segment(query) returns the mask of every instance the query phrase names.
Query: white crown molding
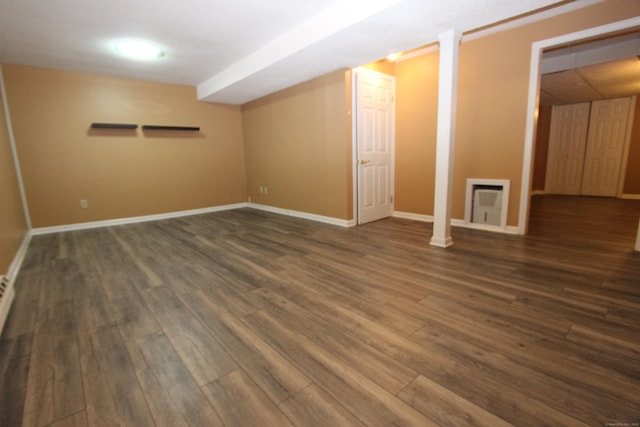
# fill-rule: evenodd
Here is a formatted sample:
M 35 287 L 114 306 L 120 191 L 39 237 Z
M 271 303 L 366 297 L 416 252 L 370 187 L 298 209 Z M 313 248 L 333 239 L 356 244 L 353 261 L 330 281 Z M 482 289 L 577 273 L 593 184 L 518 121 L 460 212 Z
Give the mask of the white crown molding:
M 461 43 L 478 39 L 495 34 L 517 28 L 557 16 L 577 10 L 586 7 L 603 2 L 605 0 L 579 0 L 570 3 L 519 18 L 462 35 Z M 439 50 L 439 46 L 436 42 L 429 45 L 402 55 L 396 62 L 400 62 Z

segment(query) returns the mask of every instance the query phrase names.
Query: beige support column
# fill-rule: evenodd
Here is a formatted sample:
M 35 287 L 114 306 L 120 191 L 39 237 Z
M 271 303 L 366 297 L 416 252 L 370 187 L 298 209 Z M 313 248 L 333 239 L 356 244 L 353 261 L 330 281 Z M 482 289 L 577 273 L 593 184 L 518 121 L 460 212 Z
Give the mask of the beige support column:
M 451 224 L 451 216 L 453 169 L 453 163 L 455 143 L 456 107 L 458 75 L 459 46 L 462 35 L 452 29 L 438 35 L 440 45 L 438 105 L 437 130 L 436 164 L 433 234 L 429 244 L 445 248 L 453 244 L 450 232 Z

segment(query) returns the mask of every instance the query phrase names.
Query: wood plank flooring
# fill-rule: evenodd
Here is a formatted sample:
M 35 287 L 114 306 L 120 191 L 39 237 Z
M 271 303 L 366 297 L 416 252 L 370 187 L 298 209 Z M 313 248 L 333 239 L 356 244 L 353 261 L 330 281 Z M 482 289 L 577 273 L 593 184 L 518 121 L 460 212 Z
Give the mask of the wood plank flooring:
M 247 209 L 130 225 L 35 236 L 16 282 L 16 298 L 0 342 L 0 426 L 20 426 L 573 426 L 640 425 L 640 254 L 632 252 L 640 209 L 640 201 L 540 195 L 533 200 L 529 235 L 524 237 L 453 228 L 454 246 L 445 250 L 428 246 L 432 225 L 394 218 L 348 229 Z

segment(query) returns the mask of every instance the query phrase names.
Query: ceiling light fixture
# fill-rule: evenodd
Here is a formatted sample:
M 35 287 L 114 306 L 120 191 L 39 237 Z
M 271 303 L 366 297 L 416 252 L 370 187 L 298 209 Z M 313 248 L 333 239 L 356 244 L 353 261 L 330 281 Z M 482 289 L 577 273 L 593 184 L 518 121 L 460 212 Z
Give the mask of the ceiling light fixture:
M 389 55 L 388 55 L 386 59 L 390 62 L 394 62 L 402 56 L 403 52 L 399 52 L 397 53 L 393 53 Z
M 159 47 L 145 41 L 133 40 L 126 41 L 117 42 L 114 49 L 121 55 L 131 59 L 142 60 L 150 60 L 159 58 L 164 56 L 164 51 Z

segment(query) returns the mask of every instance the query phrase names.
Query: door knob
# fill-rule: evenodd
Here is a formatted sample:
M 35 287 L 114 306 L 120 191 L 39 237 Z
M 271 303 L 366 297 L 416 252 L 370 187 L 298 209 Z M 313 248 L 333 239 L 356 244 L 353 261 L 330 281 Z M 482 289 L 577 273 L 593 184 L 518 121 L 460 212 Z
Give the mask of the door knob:
M 369 163 L 370 163 L 370 160 L 361 160 L 358 162 L 362 165 Z

